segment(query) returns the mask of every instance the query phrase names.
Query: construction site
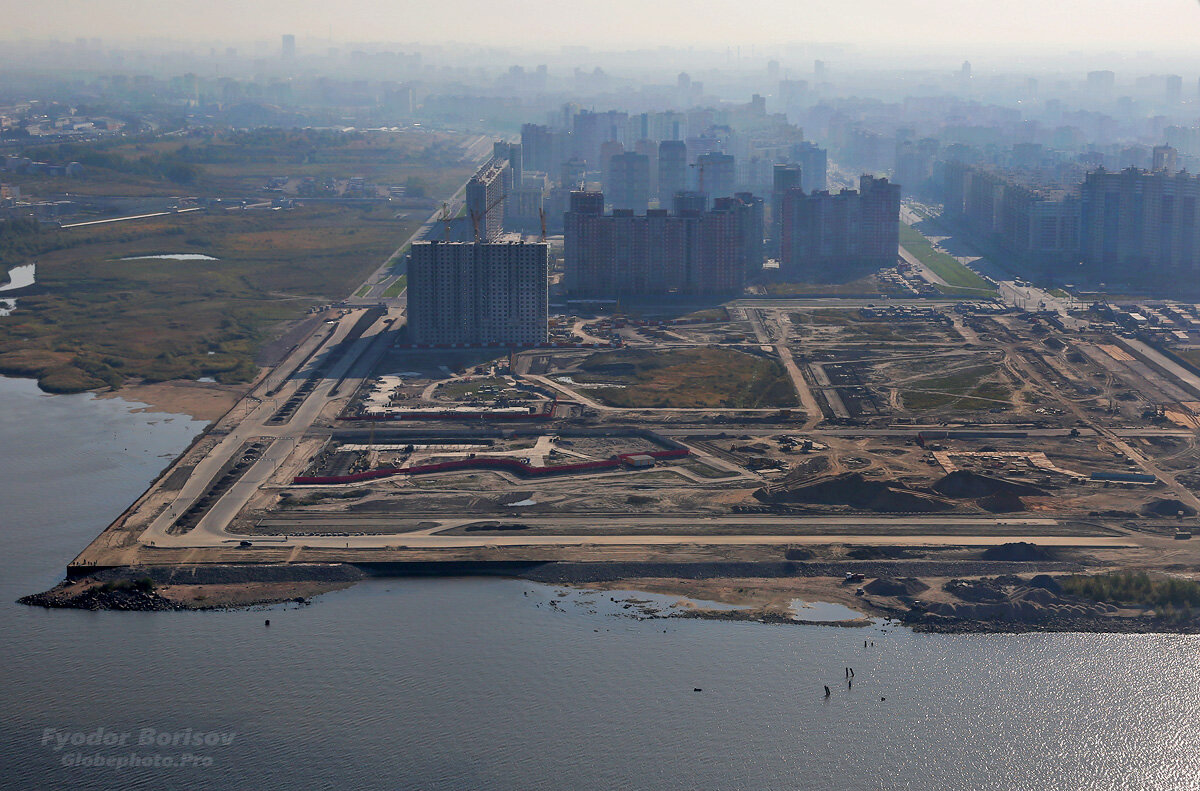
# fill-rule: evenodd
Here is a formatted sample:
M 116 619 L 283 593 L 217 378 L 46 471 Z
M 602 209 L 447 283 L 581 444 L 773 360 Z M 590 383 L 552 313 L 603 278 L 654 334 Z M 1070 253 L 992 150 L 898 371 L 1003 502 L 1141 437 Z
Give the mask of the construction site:
M 1111 307 L 1082 305 L 1030 312 L 1001 301 L 924 295 L 907 298 L 747 298 L 681 309 L 646 307 L 552 316 L 550 342 L 531 348 L 417 348 L 403 341 L 403 300 L 366 307 L 328 306 L 316 331 L 304 339 L 71 564 L 73 577 L 138 568 L 171 577 L 233 567 L 319 578 L 334 568 L 364 573 L 538 573 L 570 579 L 802 577 L 856 572 L 854 548 L 877 547 L 894 577 L 916 576 L 923 562 L 947 577 L 987 573 L 1011 546 L 1037 545 L 1071 568 L 1188 567 L 1197 560 L 1190 537 L 1198 524 L 1200 378 L 1190 365 L 1188 338 L 1140 332 Z

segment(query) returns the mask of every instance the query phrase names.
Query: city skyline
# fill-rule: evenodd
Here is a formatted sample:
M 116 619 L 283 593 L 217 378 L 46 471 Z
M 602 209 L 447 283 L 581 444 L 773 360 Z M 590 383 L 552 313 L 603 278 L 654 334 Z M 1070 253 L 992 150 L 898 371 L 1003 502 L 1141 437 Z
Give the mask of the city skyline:
M 715 24 L 706 24 L 704 8 L 674 0 L 647 5 L 624 0 L 553 7 L 524 0 L 509 4 L 501 20 L 477 0 L 456 0 L 431 8 L 400 6 L 372 0 L 354 0 L 334 6 L 309 0 L 286 3 L 275 0 L 248 5 L 228 1 L 157 3 L 140 0 L 111 0 L 101 7 L 82 0 L 51 0 L 46 4 L 9 9 L 4 39 L 70 39 L 83 36 L 126 42 L 148 38 L 201 42 L 270 39 L 277 42 L 283 33 L 294 34 L 302 50 L 305 40 L 348 42 L 386 40 L 513 46 L 514 42 L 604 47 L 768 47 L 798 42 L 846 44 L 892 52 L 918 49 L 932 53 L 952 46 L 956 52 L 975 47 L 982 51 L 1004 48 L 1066 54 L 1068 50 L 1162 51 L 1188 48 L 1200 33 L 1200 7 L 1190 0 L 1158 0 L 1138 6 L 1136 15 L 1127 3 L 1105 0 L 1082 3 L 1047 4 L 1024 0 L 1001 4 L 925 0 L 911 5 L 865 0 L 831 6 L 819 3 L 787 3 L 782 0 L 752 0 Z

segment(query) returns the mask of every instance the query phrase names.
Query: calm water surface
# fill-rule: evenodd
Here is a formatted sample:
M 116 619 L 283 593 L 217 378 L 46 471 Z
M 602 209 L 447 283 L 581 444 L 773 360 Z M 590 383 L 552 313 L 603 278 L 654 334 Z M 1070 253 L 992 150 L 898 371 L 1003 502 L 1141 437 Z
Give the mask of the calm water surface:
M 0 787 L 16 789 L 820 789 L 1200 789 L 1200 640 L 1186 636 L 929 636 L 898 630 L 763 625 L 687 620 L 637 620 L 602 594 L 570 594 L 520 581 L 488 579 L 377 581 L 321 598 L 315 606 L 249 612 L 176 614 L 48 612 L 11 603 L 17 596 L 52 585 L 69 559 L 134 497 L 202 425 L 186 418 L 134 412 L 120 400 L 40 396 L 30 382 L 0 379 L 0 629 L 5 638 L 0 699 Z M 177 760 L 187 752 L 204 765 L 176 768 L 63 766 L 81 757 Z M 161 735 L 225 734 L 228 745 L 137 746 L 145 728 Z M 56 747 L 55 735 L 95 733 L 129 734 L 127 747 Z M 856 669 L 852 691 L 844 685 L 845 666 Z

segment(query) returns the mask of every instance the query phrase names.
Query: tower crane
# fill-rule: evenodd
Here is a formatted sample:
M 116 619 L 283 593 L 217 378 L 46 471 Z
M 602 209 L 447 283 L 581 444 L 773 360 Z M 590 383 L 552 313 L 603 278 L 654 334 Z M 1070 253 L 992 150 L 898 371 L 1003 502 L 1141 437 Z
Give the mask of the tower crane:
M 444 233 L 443 242 L 450 242 L 450 233 L 451 215 L 448 204 L 449 203 L 443 202 L 442 211 L 441 215 L 439 219 L 443 224 Z
M 507 195 L 502 192 L 498 197 L 485 207 L 482 218 L 474 211 L 470 212 L 473 230 L 473 237 L 475 242 L 481 241 L 479 224 L 481 219 L 486 220 L 487 214 L 494 208 L 506 199 Z

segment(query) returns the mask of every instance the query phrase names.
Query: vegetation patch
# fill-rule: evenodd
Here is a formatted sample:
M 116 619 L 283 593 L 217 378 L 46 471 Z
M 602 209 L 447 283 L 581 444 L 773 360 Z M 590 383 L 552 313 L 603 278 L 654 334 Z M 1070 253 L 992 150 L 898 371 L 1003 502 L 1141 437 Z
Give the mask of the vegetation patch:
M 944 331 L 933 330 L 930 324 L 922 322 L 900 322 L 885 318 L 863 318 L 855 311 L 832 309 L 816 309 L 809 312 L 798 312 L 790 315 L 791 323 L 803 333 L 805 329 L 815 326 L 826 326 L 842 328 L 843 332 L 839 339 L 847 341 L 895 342 L 925 343 L 949 340 Z
M 407 274 L 402 274 L 391 284 L 387 288 L 383 293 L 383 298 L 394 298 L 399 296 L 407 287 Z
M 900 244 L 909 252 L 952 287 L 995 292 L 992 284 L 965 266 L 952 256 L 935 249 L 926 237 L 914 228 L 904 223 L 900 223 Z
M 776 360 L 719 347 L 665 350 L 623 350 L 593 354 L 581 362 L 582 374 L 572 374 L 580 381 L 604 382 L 624 384 L 624 388 L 592 388 L 588 390 L 590 396 L 607 404 L 620 407 L 685 408 L 771 408 L 796 406 L 795 391 L 781 364 Z
M 701 321 L 724 322 L 729 320 L 729 315 L 728 310 L 724 307 L 717 307 L 715 308 L 705 309 L 692 312 L 682 317 L 685 319 Z
M 0 319 L 0 374 L 37 378 L 42 389 L 52 392 L 75 392 L 100 387 L 119 388 L 127 378 L 157 381 L 211 377 L 223 383 L 246 382 L 256 375 L 255 357 L 259 347 L 277 334 L 282 323 L 302 317 L 309 306 L 344 298 L 395 248 L 396 238 L 412 232 L 419 220 L 399 221 L 384 207 L 323 205 L 286 211 L 197 213 L 74 229 L 42 229 L 33 224 L 7 223 L 0 226 L 0 265 L 10 266 L 38 258 L 37 285 L 21 298 L 19 311 Z M 164 251 L 201 252 L 220 260 L 121 260 Z
M 905 407 L 912 410 L 924 410 L 944 408 L 954 408 L 964 410 L 982 410 L 1011 405 L 1011 390 L 1005 383 L 993 380 L 982 381 L 998 373 L 997 365 L 986 365 L 967 368 L 947 375 L 907 382 L 901 393 Z
M 1153 607 L 1159 617 L 1189 621 L 1193 618 L 1195 608 L 1200 607 L 1200 581 L 1162 575 L 1151 575 L 1143 571 L 1121 571 L 1094 575 L 1073 575 L 1058 580 L 1065 592 L 1088 599 L 1124 607 Z
M 800 296 L 852 296 L 892 294 L 904 294 L 903 290 L 896 284 L 882 280 L 874 275 L 861 278 L 843 283 L 808 283 L 774 282 L 767 283 L 765 288 L 768 295 L 777 297 Z

